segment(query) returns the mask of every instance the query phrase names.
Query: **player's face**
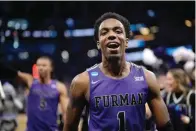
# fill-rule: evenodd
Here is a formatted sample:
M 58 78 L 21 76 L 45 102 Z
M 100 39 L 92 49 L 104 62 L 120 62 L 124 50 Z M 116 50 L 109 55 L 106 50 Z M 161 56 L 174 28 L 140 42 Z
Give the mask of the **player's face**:
M 39 59 L 38 59 L 36 64 L 37 66 L 38 72 L 40 77 L 44 77 L 49 74 L 51 73 L 52 69 L 51 63 L 50 60 L 42 58 L 41 58 Z
M 98 45 L 97 45 L 100 50 L 101 48 L 102 54 L 106 59 L 114 57 L 121 57 L 125 54 L 125 50 L 127 46 L 128 42 L 128 39 L 126 37 L 125 30 L 123 24 L 118 20 L 112 18 L 104 20 L 100 25 L 99 30 L 99 38 Z
M 172 74 L 173 73 L 168 72 L 166 76 L 166 83 L 168 90 L 173 91 L 175 91 L 177 89 L 178 85 L 177 81 L 175 79 Z

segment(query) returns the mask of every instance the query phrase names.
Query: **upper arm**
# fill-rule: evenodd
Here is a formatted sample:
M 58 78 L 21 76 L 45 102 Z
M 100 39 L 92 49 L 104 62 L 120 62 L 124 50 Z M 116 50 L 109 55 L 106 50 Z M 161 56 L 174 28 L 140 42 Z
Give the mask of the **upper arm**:
M 33 80 L 33 76 L 31 74 L 22 72 L 20 71 L 18 71 L 18 77 L 24 81 L 28 86 L 29 88 L 32 84 Z
M 70 91 L 69 89 L 70 100 L 68 104 L 68 106 L 66 116 L 66 120 L 64 128 L 64 131 L 77 130 L 78 125 L 79 123 L 80 117 L 84 107 L 86 104 L 86 100 L 85 96 L 87 92 L 89 78 L 85 71 L 84 73 L 77 75 L 73 80 L 71 84 Z
M 59 82 L 58 81 L 57 87 L 59 91 L 60 94 L 59 99 L 60 106 L 61 112 L 63 116 L 63 119 L 65 119 L 65 115 L 68 103 L 69 99 L 67 89 L 65 85 L 63 83 Z
M 147 83 L 149 88 L 149 92 L 148 103 L 151 110 L 154 116 L 158 127 L 160 127 L 164 125 L 170 120 L 169 117 L 168 111 L 166 106 L 160 94 L 160 87 L 157 82 L 156 77 L 153 73 L 147 70 L 144 70 Z

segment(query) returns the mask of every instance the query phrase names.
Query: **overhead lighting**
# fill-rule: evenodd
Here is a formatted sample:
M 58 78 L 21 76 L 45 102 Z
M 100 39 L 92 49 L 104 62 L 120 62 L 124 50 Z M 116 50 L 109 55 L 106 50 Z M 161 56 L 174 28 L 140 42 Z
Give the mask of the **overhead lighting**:
M 144 40 L 134 39 L 133 40 L 129 40 L 128 45 L 128 49 L 133 48 L 140 48 L 145 46 L 145 44 Z
M 40 38 L 42 34 L 42 31 L 34 31 L 33 33 L 33 37 L 38 38 Z
M 88 57 L 93 58 L 91 57 L 96 57 L 98 54 L 98 50 L 96 49 L 90 49 L 92 50 L 88 50 L 87 55 Z
M 187 27 L 191 27 L 192 25 L 191 21 L 189 20 L 185 20 L 185 24 Z
M 62 60 L 65 64 L 66 63 L 69 61 L 69 55 L 68 51 L 64 50 L 64 52 L 63 50 L 61 54 Z
M 22 30 L 26 30 L 28 26 L 28 25 L 24 23 L 25 24 L 21 24 L 21 28 Z
M 11 31 L 10 30 L 6 30 L 5 32 L 5 36 L 8 37 L 11 35 Z
M 151 28 L 150 26 L 150 31 L 153 33 L 157 33 L 159 30 L 160 29 L 156 26 L 152 26 Z
M 141 27 L 140 29 L 140 33 L 143 35 L 149 35 L 150 31 L 149 28 L 145 27 Z
M 14 41 L 13 46 L 16 50 L 19 46 L 19 42 L 18 41 Z
M 31 33 L 30 31 L 25 31 L 22 33 L 23 37 L 30 37 Z
M 155 39 L 155 35 L 154 34 L 151 34 L 147 35 L 136 35 L 135 34 L 134 39 L 138 39 L 146 41 L 150 41 Z
M 148 10 L 147 13 L 150 17 L 154 17 L 155 16 L 155 12 L 152 10 Z
M 67 26 L 70 28 L 74 27 L 74 20 L 72 18 L 68 18 L 66 21 Z
M 29 57 L 29 53 L 27 52 L 20 52 L 18 55 L 18 57 L 22 60 L 24 60 L 28 58 Z
M 13 21 L 9 21 L 7 24 L 7 25 L 9 28 L 13 27 L 15 23 Z
M 63 59 L 68 59 L 69 58 L 69 54 L 68 51 L 64 50 L 65 51 L 62 51 L 61 55 Z

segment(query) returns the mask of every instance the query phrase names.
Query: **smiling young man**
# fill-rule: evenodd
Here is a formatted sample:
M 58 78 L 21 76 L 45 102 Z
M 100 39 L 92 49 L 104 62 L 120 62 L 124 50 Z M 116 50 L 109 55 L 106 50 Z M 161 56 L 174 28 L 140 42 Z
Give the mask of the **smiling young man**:
M 101 50 L 102 56 L 102 62 L 90 68 L 86 71 L 78 75 L 73 79 L 70 90 L 70 96 L 71 100 L 69 103 L 66 115 L 66 119 L 64 127 L 64 131 L 76 131 L 77 129 L 81 113 L 84 107 L 86 105 L 89 112 L 89 120 L 88 127 L 89 131 L 144 131 L 145 127 L 145 103 L 148 102 L 156 121 L 159 131 L 174 131 L 170 121 L 167 109 L 161 97 L 159 85 L 158 85 L 154 74 L 151 72 L 125 60 L 125 50 L 128 45 L 130 34 L 129 29 L 130 25 L 128 20 L 119 14 L 109 12 L 102 15 L 96 22 L 94 36 L 97 43 L 97 47 Z

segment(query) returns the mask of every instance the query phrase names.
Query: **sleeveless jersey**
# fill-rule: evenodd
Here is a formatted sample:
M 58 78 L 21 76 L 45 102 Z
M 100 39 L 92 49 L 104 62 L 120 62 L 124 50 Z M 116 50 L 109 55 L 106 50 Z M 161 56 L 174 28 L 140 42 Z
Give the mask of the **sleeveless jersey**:
M 132 63 L 131 62 L 130 72 L 128 76 L 124 78 L 120 79 L 114 79 L 107 76 L 100 70 L 99 65 L 95 65 L 95 66 L 87 70 L 90 80 L 90 89 L 89 110 L 89 116 L 88 127 L 89 131 L 145 131 L 145 103 L 147 102 L 148 92 L 148 87 L 144 75 L 143 68 Z
M 27 100 L 27 120 L 28 118 L 27 125 L 27 131 L 57 131 L 58 127 L 57 126 L 57 111 L 59 99 L 59 93 L 56 87 L 56 81 L 52 80 L 50 84 L 41 84 L 38 80 L 34 80 L 30 89 L 29 94 Z

